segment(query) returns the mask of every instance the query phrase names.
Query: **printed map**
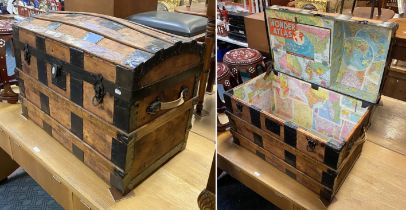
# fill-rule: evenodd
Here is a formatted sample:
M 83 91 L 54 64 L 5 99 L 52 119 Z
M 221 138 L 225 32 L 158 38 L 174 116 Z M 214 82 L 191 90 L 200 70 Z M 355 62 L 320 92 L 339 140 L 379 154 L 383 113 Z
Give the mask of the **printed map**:
M 234 96 L 255 106 L 286 121 L 292 122 L 297 125 L 323 137 L 341 142 L 347 141 L 352 130 L 366 112 L 368 108 L 362 108 L 362 102 L 356 99 L 322 88 L 317 90 L 313 89 L 309 83 L 300 80 L 281 73 L 277 75 L 271 73 L 266 79 L 261 75 L 245 84 L 234 89 Z
M 392 34 L 393 26 L 389 25 L 385 26 L 381 25 L 361 24 L 361 23 L 304 14 L 299 12 L 280 10 L 272 8 L 267 10 L 267 16 L 270 41 L 274 63 L 275 70 L 291 75 L 304 80 L 369 102 L 376 103 L 378 98 Z

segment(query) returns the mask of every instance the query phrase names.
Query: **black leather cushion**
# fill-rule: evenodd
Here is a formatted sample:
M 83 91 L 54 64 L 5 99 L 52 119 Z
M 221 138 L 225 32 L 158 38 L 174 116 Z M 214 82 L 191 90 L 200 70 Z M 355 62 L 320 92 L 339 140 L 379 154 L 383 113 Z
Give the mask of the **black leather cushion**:
M 177 35 L 187 37 L 191 37 L 200 34 L 205 33 L 206 29 L 207 22 L 207 18 L 203 17 L 185 14 L 172 12 L 158 11 L 151 11 L 153 12 L 148 12 L 136 14 L 126 18 L 130 21 L 144 25 L 154 28 Z

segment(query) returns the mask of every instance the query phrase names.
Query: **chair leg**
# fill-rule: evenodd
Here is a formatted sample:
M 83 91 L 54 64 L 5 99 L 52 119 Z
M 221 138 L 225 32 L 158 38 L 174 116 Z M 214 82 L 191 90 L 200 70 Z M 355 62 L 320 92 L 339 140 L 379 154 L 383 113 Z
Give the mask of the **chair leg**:
M 353 14 L 355 9 L 356 3 L 358 1 L 354 0 L 353 1 L 352 7 L 351 14 Z
M 376 0 L 371 0 L 371 8 L 370 19 L 373 19 L 375 6 L 376 6 Z
M 346 0 L 341 0 L 340 10 L 340 14 L 344 13 L 343 12 L 344 2 Z M 355 1 L 357 0 L 353 0 Z
M 381 10 L 382 6 L 382 1 L 381 0 L 377 0 L 377 2 L 378 6 L 377 4 L 378 10 L 378 16 L 381 16 L 382 12 Z
M 209 93 L 213 92 L 213 87 L 215 82 L 216 76 L 216 69 L 214 59 L 212 58 L 210 70 L 209 75 L 208 81 L 206 89 L 206 92 L 211 92 Z
M 196 108 L 196 112 L 198 115 L 202 115 L 203 111 L 203 104 L 206 91 L 206 87 L 208 79 L 208 75 L 210 70 L 212 55 L 214 49 L 215 39 L 215 21 L 216 23 L 215 16 L 216 11 L 215 8 L 215 0 L 209 0 L 207 15 L 208 21 L 206 34 L 205 41 L 206 46 L 204 54 L 204 57 L 203 72 L 201 76 L 200 81 L 198 97 L 198 102 Z

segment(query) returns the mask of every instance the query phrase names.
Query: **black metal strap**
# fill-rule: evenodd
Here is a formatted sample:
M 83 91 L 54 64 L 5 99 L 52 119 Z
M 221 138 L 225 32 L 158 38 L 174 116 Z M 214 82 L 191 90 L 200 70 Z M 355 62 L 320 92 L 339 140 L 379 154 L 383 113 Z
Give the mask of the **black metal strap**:
M 44 52 L 33 47 L 20 42 L 16 40 L 16 45 L 17 49 L 15 50 L 19 50 L 24 49 L 24 51 L 28 51 L 30 55 L 31 56 L 35 56 L 38 60 L 42 60 L 47 62 L 51 64 L 57 64 L 64 71 L 71 74 L 75 74 L 76 77 L 80 79 L 88 82 L 92 84 L 94 84 L 96 81 L 98 75 L 93 74 L 88 72 L 83 69 L 69 63 L 67 63 L 50 55 L 46 54 L 46 52 Z M 102 84 L 107 92 L 114 94 L 115 88 L 115 84 L 107 80 L 103 80 Z M 127 90 L 123 90 L 121 91 L 125 91 Z
M 95 95 L 92 100 L 93 105 L 96 106 L 103 103 L 104 96 L 106 95 L 106 92 L 103 85 L 103 79 L 102 75 L 97 75 L 95 79 L 94 86 Z
M 143 87 L 140 89 L 135 91 L 121 88 L 123 87 L 116 87 L 116 84 L 103 78 L 102 83 L 98 82 L 103 85 L 105 93 L 109 93 L 117 98 L 130 104 L 139 99 L 148 95 L 149 93 L 169 87 L 178 82 L 186 79 L 191 76 L 199 73 L 202 69 L 202 64 L 196 67 L 183 72 L 170 78 L 155 83 L 149 86 Z M 64 71 L 73 75 L 76 79 L 85 81 L 91 84 L 95 84 L 99 76 L 86 71 L 81 67 L 75 65 L 71 63 L 67 63 L 59 59 L 47 54 L 45 52 L 28 45 L 27 44 L 27 48 L 31 56 L 35 56 L 39 60 L 43 60 L 51 64 L 57 64 Z M 19 51 L 25 47 L 25 44 L 16 40 L 15 44 L 17 48 L 16 51 Z M 116 94 L 116 89 L 120 89 L 120 94 Z

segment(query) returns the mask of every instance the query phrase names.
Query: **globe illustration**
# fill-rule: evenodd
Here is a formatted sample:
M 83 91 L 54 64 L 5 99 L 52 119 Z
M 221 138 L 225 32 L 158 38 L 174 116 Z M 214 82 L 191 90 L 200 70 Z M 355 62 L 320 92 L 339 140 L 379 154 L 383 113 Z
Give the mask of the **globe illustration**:
M 369 44 L 368 42 L 363 39 L 355 37 L 353 37 L 345 40 L 344 45 L 344 61 L 346 65 L 352 67 L 353 70 L 358 71 L 364 71 L 372 64 L 374 57 L 374 53 L 372 48 Z

